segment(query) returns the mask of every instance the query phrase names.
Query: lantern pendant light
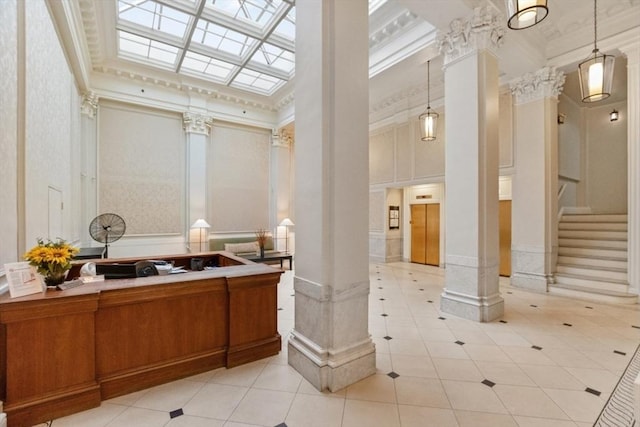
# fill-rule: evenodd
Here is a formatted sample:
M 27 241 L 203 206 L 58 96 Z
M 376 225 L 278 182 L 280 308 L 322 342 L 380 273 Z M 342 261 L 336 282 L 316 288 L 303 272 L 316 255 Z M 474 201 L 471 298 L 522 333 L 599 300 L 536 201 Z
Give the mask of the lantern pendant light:
M 528 28 L 542 21 L 548 14 L 547 0 L 507 0 L 507 12 L 510 17 L 507 22 L 509 29 L 519 30 Z
M 594 0 L 594 48 L 592 52 L 593 56 L 579 64 L 579 74 L 582 102 L 596 102 L 608 98 L 611 93 L 615 57 L 611 55 L 604 55 L 600 53 L 597 47 L 597 0 Z
M 439 115 L 435 111 L 431 110 L 430 103 L 430 60 L 427 63 L 427 96 L 428 100 L 427 104 L 427 108 L 425 112 L 419 116 L 421 135 L 421 141 L 432 141 L 436 139 L 437 127 L 437 120 Z

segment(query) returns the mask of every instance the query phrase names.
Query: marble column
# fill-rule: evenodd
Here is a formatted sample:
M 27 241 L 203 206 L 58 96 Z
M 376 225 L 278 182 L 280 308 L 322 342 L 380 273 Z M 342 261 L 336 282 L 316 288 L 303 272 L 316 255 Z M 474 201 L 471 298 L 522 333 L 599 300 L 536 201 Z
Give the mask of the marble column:
M 627 118 L 628 172 L 628 272 L 628 281 L 631 291 L 640 294 L 640 44 L 637 40 L 627 45 L 619 48 L 627 58 Z
M 445 288 L 441 300 L 441 311 L 483 323 L 503 316 L 504 304 L 498 287 L 499 243 L 498 215 L 499 211 L 498 178 L 498 62 L 495 52 L 502 42 L 504 32 L 500 19 L 487 7 L 474 9 L 473 16 L 468 19 L 457 19 L 451 22 L 449 32 L 438 37 L 439 52 L 444 53 L 445 89 L 445 130 L 447 141 L 445 150 L 446 252 Z
M 296 264 L 294 281 L 295 297 L 295 323 L 288 342 L 288 362 L 318 389 L 336 391 L 375 373 L 375 347 L 368 332 L 369 265 L 368 260 L 368 199 L 369 195 L 368 146 L 368 0 L 298 0 L 296 4 L 296 22 L 298 30 L 296 37 L 296 147 L 295 154 Z
M 515 131 L 514 137 L 516 157 L 512 191 L 513 195 L 512 208 L 512 269 L 511 282 L 513 286 L 540 292 L 547 292 L 547 285 L 551 283 L 557 258 L 558 174 L 558 145 L 557 100 L 565 80 L 564 74 L 553 67 L 546 67 L 514 80 L 510 85 L 514 100 Z
M 207 156 L 209 135 L 213 122 L 211 117 L 196 112 L 183 112 L 183 127 L 186 133 L 187 164 L 186 166 L 187 204 L 186 208 L 187 228 L 198 219 L 204 219 L 211 225 L 213 219 L 207 217 Z M 201 236 L 202 230 L 192 230 L 188 228 L 187 234 L 190 250 L 196 252 L 208 249 L 206 236 Z

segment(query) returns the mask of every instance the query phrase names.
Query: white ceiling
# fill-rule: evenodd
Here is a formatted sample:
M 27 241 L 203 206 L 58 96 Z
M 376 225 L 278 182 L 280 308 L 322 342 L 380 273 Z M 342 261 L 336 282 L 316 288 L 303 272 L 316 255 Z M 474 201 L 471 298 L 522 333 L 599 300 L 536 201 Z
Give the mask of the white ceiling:
M 443 95 L 442 57 L 437 52 L 433 42 L 438 31 L 448 31 L 448 23 L 456 17 L 469 17 L 474 7 L 487 4 L 504 15 L 504 0 L 371 0 L 370 4 L 377 9 L 370 15 L 370 103 L 372 111 L 394 108 L 417 108 L 426 101 L 426 61 L 431 58 L 431 105 L 437 105 Z M 283 99 L 293 99 L 293 76 L 273 93 L 256 94 L 228 83 L 219 84 L 195 74 L 181 75 L 170 69 L 155 67 L 118 57 L 116 4 L 118 0 L 74 0 L 78 4 L 82 18 L 82 34 L 89 53 L 91 76 L 118 77 L 126 76 L 165 87 L 182 89 L 186 86 L 206 95 L 232 96 L 276 110 L 284 103 Z M 506 30 L 504 46 L 499 51 L 502 83 L 549 64 L 557 66 L 567 73 L 574 72 L 578 62 L 586 58 L 593 47 L 593 2 L 586 0 L 549 0 L 549 13 L 546 19 L 534 27 L 520 31 Z M 640 0 L 598 0 L 598 46 L 607 53 L 621 56 L 615 44 L 619 38 L 632 32 L 635 37 L 640 37 Z M 175 1 L 195 7 L 201 0 L 157 0 L 164 2 Z M 278 0 L 288 6 L 294 0 Z M 616 79 L 625 77 L 625 73 L 616 73 Z M 130 2 L 140 2 L 144 0 L 126 0 Z M 229 3 L 236 0 L 223 0 Z

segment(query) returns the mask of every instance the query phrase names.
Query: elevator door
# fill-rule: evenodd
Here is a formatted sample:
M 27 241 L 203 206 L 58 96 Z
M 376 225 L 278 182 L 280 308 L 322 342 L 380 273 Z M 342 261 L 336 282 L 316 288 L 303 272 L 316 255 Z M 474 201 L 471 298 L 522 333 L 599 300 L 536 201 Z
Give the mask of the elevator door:
M 440 222 L 439 220 L 440 208 L 439 204 L 418 204 L 416 205 L 411 205 L 411 262 L 439 266 L 439 252 Z
M 511 276 L 511 200 L 501 200 L 499 203 L 499 253 L 500 257 L 499 272 L 501 276 Z

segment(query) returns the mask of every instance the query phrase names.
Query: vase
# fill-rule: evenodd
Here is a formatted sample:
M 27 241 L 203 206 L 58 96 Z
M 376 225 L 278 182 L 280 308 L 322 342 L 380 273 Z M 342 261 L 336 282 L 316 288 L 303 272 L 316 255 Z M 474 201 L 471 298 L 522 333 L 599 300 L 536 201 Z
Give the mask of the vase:
M 259 254 L 260 258 L 264 258 L 264 251 L 265 251 L 264 247 L 260 247 L 259 250 Z
M 47 287 L 54 287 L 64 282 L 66 277 L 66 271 L 62 272 L 59 272 L 51 273 L 46 276 L 45 276 L 44 280 Z

